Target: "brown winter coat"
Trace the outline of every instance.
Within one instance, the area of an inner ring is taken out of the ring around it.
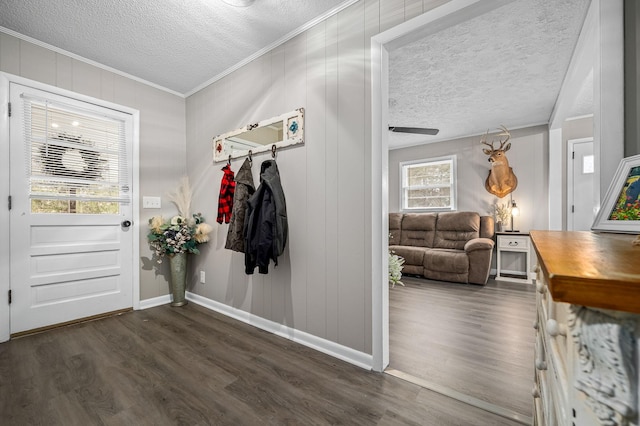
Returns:
[[[236,186],[233,201],[233,207],[225,248],[235,251],[245,253],[244,230],[244,225],[248,198],[255,192],[255,188],[251,168],[251,162],[246,158],[235,177]]]

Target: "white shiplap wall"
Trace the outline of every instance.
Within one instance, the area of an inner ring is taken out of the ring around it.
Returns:
[[[244,256],[224,249],[227,225],[215,225],[212,242],[193,260],[190,290],[201,296],[271,321],[371,355],[371,223],[370,50],[370,37],[447,1],[395,0],[362,0],[231,74],[189,97],[187,101],[187,167],[196,191],[195,210],[201,211],[211,223],[216,218],[217,196],[224,163],[212,164],[211,140],[215,135],[300,107],[305,107],[305,144],[278,152],[277,160],[286,197],[290,230],[286,252],[268,275],[244,275]],[[257,182],[261,162],[270,156],[263,154],[254,156],[254,178]],[[197,283],[200,270],[206,271],[206,284]],[[243,160],[233,160],[232,169],[237,171]]]
[[[210,223],[215,220],[221,164],[211,165],[211,137],[228,130],[302,106],[306,108],[306,145],[281,151],[277,158],[287,196],[291,239],[278,267],[269,274],[248,277],[244,274],[243,257],[223,249],[227,226],[217,226],[211,243],[202,247],[202,256],[192,256],[191,272],[206,271],[207,284],[198,284],[198,273],[189,274],[191,291],[229,306],[365,353],[371,353],[370,206],[371,183],[370,178],[370,37],[443,3],[447,0],[362,0],[194,95],[185,100],[180,97],[0,32],[0,70],[9,73],[137,109],[140,113],[140,195],[163,196],[176,185],[186,169],[195,188],[194,211],[203,211]],[[152,264],[146,238],[146,221],[154,214],[173,215],[176,209],[164,198],[162,210],[141,210],[140,226],[141,272],[141,299],[151,299],[169,293],[166,267]],[[254,173],[257,180],[260,162],[268,156],[255,157]],[[236,159],[234,169],[242,163]]]

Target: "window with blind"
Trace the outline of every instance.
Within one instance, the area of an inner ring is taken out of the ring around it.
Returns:
[[[32,213],[119,214],[121,203],[130,203],[129,178],[127,165],[125,124],[123,120],[49,101],[23,97],[25,112],[24,116],[26,159]]]
[[[401,207],[403,211],[433,211],[456,210],[456,156],[448,156],[400,163],[401,183]]]

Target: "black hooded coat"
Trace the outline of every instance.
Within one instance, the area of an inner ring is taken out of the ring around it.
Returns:
[[[268,266],[271,259],[277,267],[277,258],[283,253],[288,233],[288,225],[285,199],[276,162],[272,160],[266,160],[261,164],[260,184],[257,190],[248,200],[244,227],[245,249],[245,273],[253,274],[255,267],[259,267],[259,273],[264,274],[268,273]]]

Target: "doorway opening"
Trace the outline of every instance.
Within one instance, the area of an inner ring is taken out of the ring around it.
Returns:
[[[389,52],[394,49],[408,42],[480,15],[502,6],[506,2],[494,1],[481,2],[471,1],[453,1],[372,38],[372,146],[372,235],[373,247],[372,251],[373,279],[373,362],[375,371],[384,371],[389,364],[389,290],[387,285],[388,225],[389,201],[388,197],[389,177],[389,137],[386,129],[389,124]],[[615,117],[619,115],[615,108],[603,109],[600,102],[596,102],[594,115],[596,123],[601,123],[612,117],[616,124],[610,128],[601,129],[606,133],[623,131]],[[601,168],[609,169],[608,155],[617,155],[610,153],[602,154],[598,140],[603,134],[597,134],[596,141],[595,167],[597,177]],[[550,187],[559,184],[551,179],[562,173],[562,163],[559,171],[548,170],[548,176],[541,176],[549,186],[548,197],[551,204],[554,193]],[[602,87],[610,79],[598,74],[598,88],[602,92]],[[549,158],[549,168],[557,165],[557,158]],[[563,207],[555,204],[550,207],[550,221],[554,210]],[[607,7],[594,0],[596,10]],[[620,89],[614,87],[611,92],[621,95]],[[557,147],[553,147],[553,154],[557,154]],[[608,16],[615,21],[618,16]],[[556,120],[559,114],[554,114]],[[554,140],[550,137],[548,143]]]

